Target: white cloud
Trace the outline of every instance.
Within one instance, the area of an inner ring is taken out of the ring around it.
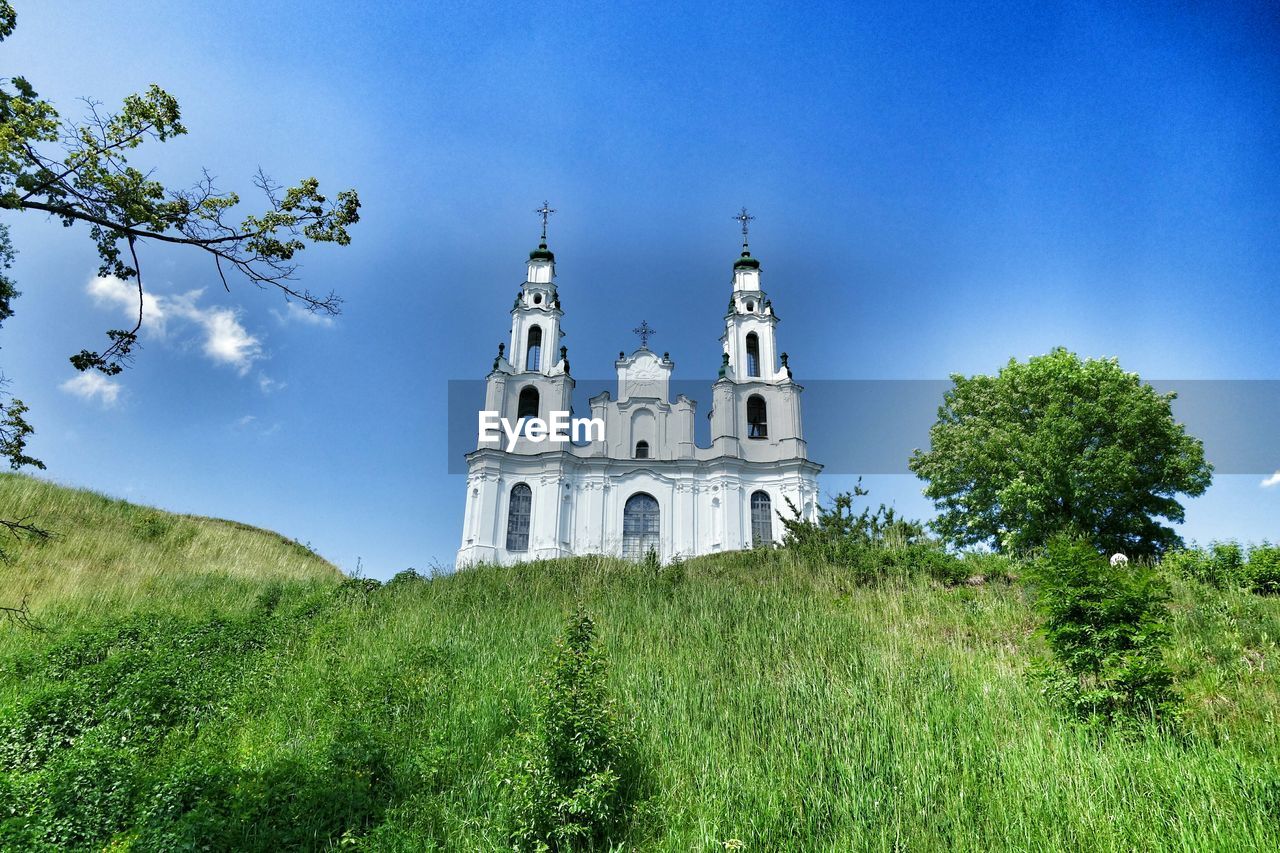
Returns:
[[[254,362],[264,356],[261,340],[249,332],[240,322],[238,313],[232,308],[204,307],[198,304],[204,290],[193,290],[184,294],[172,295],[145,293],[143,302],[144,328],[162,337],[170,331],[169,327],[184,322],[195,325],[202,333],[202,351],[213,362],[232,366],[243,376],[249,372]],[[112,276],[98,276],[89,281],[88,292],[100,304],[112,305],[122,309],[127,317],[135,318],[137,310],[137,285]]]
[[[239,428],[243,428],[248,426],[256,420],[256,415],[248,414],[243,416],[236,421],[236,426]]]
[[[1262,488],[1268,488],[1280,486],[1280,470],[1277,470],[1274,474],[1264,479],[1260,484]]]
[[[332,315],[321,312],[313,312],[304,307],[300,303],[293,301],[288,301],[284,312],[272,308],[273,315],[283,324],[294,322],[323,327],[331,327],[335,324]]]
[[[216,362],[228,364],[236,368],[241,375],[247,374],[254,361],[262,357],[262,348],[259,339],[249,333],[239,321],[235,311],[231,309],[211,309],[191,318],[203,326],[205,333],[203,349],[206,355]]]
[[[98,400],[105,409],[116,405],[122,386],[117,382],[112,380],[97,372],[84,372],[60,384],[60,389],[86,401]]]
[[[87,288],[89,293],[99,305],[113,305],[121,308],[127,317],[136,320],[138,308],[137,282],[128,282],[113,276],[98,276],[91,279]],[[143,293],[143,318],[144,328],[163,336],[165,332],[165,312],[158,297],[148,292]]]

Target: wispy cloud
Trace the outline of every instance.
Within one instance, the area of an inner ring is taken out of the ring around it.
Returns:
[[[265,394],[269,394],[275,391],[281,390],[286,387],[287,383],[283,381],[276,380],[265,374],[259,371],[258,378],[259,389]]]
[[[183,294],[172,295],[145,293],[143,300],[143,329],[163,338],[185,323],[198,329],[203,353],[213,362],[233,367],[242,376],[247,375],[255,362],[264,356],[262,342],[241,324],[238,313],[234,309],[199,305],[204,290],[194,290]],[[112,276],[98,276],[90,280],[87,290],[97,303],[121,309],[126,316],[135,319],[138,305],[136,285]]]
[[[86,401],[92,401],[96,400],[105,408],[110,408],[116,406],[121,390],[121,384],[97,372],[84,372],[62,383],[60,389]]]
[[[268,425],[264,425],[255,414],[246,414],[233,422],[232,427],[235,431],[250,433],[265,437],[273,435],[279,431],[281,427],[280,422],[274,422]]]
[[[1263,480],[1260,484],[1262,488],[1270,488],[1280,486],[1280,470],[1277,470],[1276,472]]]
[[[293,322],[322,327],[333,327],[335,318],[326,313],[310,311],[297,302],[290,301],[286,303],[284,312],[273,308],[272,313],[283,325]]]

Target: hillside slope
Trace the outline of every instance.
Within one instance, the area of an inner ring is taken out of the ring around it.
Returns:
[[[0,628],[0,846],[5,849],[272,850],[349,846],[372,850],[486,850],[504,847],[502,758],[533,708],[533,683],[570,609],[581,601],[595,618],[609,662],[610,691],[636,728],[648,797],[625,842],[636,850],[1239,850],[1280,848],[1280,600],[1184,584],[1177,587],[1173,661],[1188,706],[1183,734],[1123,736],[1085,731],[1045,703],[1027,670],[1042,647],[1020,586],[947,587],[913,575],[858,587],[839,566],[802,564],[783,551],[733,554],[655,570],[598,557],[476,569],[437,579],[406,574],[385,585],[339,579],[322,564],[300,559],[288,573],[264,571],[261,555],[288,556],[291,547],[260,532],[218,526],[224,544],[204,551],[171,535],[176,519],[133,581],[120,521],[103,531],[102,564],[127,595],[112,595],[99,580],[84,587],[93,607],[73,605],[76,592],[60,584],[60,603],[40,611],[46,631]],[[89,528],[64,566],[89,576],[98,562]],[[4,578],[11,595],[32,569],[50,589],[49,570],[24,558]]]
[[[341,576],[337,568],[306,548],[275,533],[230,521],[171,513],[21,475],[0,472],[0,516],[10,519],[26,518],[54,535],[45,542],[6,540],[2,546],[12,559],[8,564],[0,563],[0,604],[9,605],[27,596],[34,612],[60,607],[90,610],[101,607],[130,608],[170,597],[164,591],[177,583],[186,598],[193,594],[192,583],[201,577],[228,592],[214,581],[231,579],[247,582],[255,595],[263,582],[312,580],[337,581]]]

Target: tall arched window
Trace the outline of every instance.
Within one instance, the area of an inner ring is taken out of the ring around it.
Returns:
[[[753,332],[747,334],[746,339],[747,373],[748,377],[760,377],[760,353],[758,336]]]
[[[770,496],[765,491],[756,491],[751,495],[750,502],[752,538],[753,546],[758,547],[770,545],[773,541],[773,524],[771,502]]]
[[[542,330],[540,326],[534,325],[529,329],[527,346],[526,367],[526,371],[536,371],[540,369],[540,356],[542,345]]]
[[[540,404],[539,392],[533,386],[527,386],[521,390],[518,401],[517,419],[538,417]]]
[[[506,547],[507,551],[527,551],[529,546],[531,507],[531,489],[526,483],[517,483],[510,492],[507,526]]]
[[[644,439],[636,442],[635,453],[635,458],[640,459],[649,459],[649,444]]]
[[[748,438],[757,439],[767,438],[768,434],[767,427],[767,408],[764,398],[759,395],[751,395],[747,401],[747,412]]]
[[[660,524],[660,512],[658,502],[649,494],[640,492],[631,496],[624,505],[623,533],[623,558],[635,560],[641,559],[651,550],[660,555],[661,547],[659,538]]]

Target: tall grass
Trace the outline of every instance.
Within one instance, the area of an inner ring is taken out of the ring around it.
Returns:
[[[208,686],[227,681],[215,712],[173,716],[146,746],[127,751],[88,729],[45,766],[2,768],[0,794],[8,828],[30,842],[78,817],[28,792],[57,785],[68,802],[107,804],[88,846],[172,850],[183,826],[213,849],[274,849],[348,844],[370,850],[484,850],[504,847],[502,760],[535,710],[535,683],[567,616],[580,601],[594,618],[609,665],[608,692],[634,724],[649,791],[624,839],[629,850],[780,850],[1247,850],[1280,848],[1280,600],[1175,581],[1172,666],[1187,709],[1181,734],[1104,735],[1073,724],[1040,695],[1027,667],[1044,650],[1022,587],[1003,583],[949,587],[920,574],[860,584],[841,567],[765,550],[696,560],[655,570],[598,557],[475,569],[436,579],[405,576],[376,589],[304,579],[251,581],[258,568],[151,558],[171,572],[158,592],[115,597],[90,585],[91,609],[63,600],[44,635],[9,628],[0,647],[0,735],[44,708],[71,685],[102,685],[101,707],[131,707],[145,673],[164,670],[179,705],[208,708]],[[145,633],[133,621],[163,610],[175,637],[208,637],[200,657],[185,663],[133,638]],[[73,672],[53,666],[81,646],[105,650]],[[122,686],[98,677],[96,667],[114,667]],[[110,806],[124,778],[132,799]],[[3,579],[7,595],[24,579],[16,571]],[[83,571],[96,564],[87,541]],[[123,547],[110,532],[106,554]],[[125,565],[111,570],[127,585]],[[201,607],[179,604],[189,593]]]
[[[302,546],[275,533],[224,520],[168,513],[84,490],[64,488],[40,479],[0,472],[0,517],[26,518],[54,535],[46,542],[8,540],[4,548],[13,558],[9,564],[0,563],[0,605],[12,606],[27,595],[33,612],[47,616],[57,609],[62,619],[77,614],[162,606],[200,609],[227,605],[226,595],[236,595],[243,605],[253,601],[265,582],[315,580],[334,582],[341,576],[335,567]]]

